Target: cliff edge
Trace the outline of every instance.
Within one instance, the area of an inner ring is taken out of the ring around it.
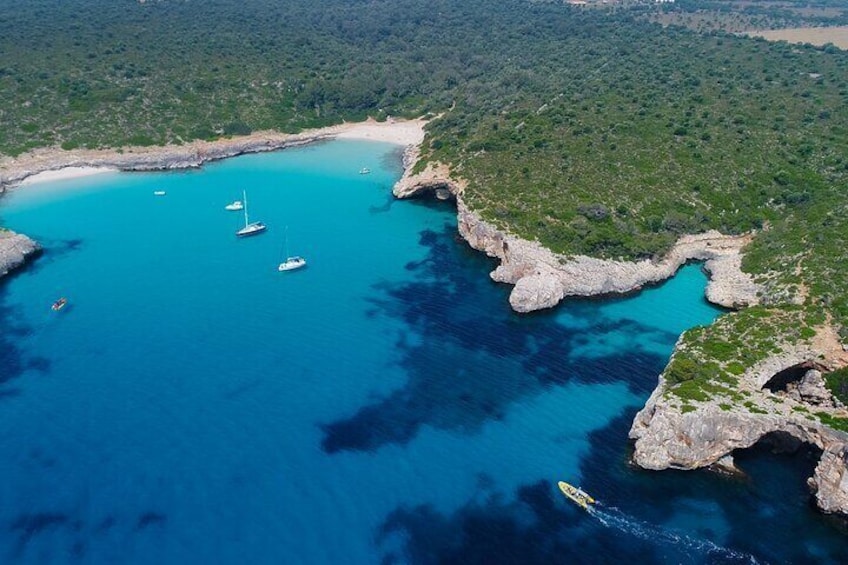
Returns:
[[[456,197],[459,233],[474,248],[500,260],[500,264],[490,275],[493,280],[514,285],[509,299],[511,307],[518,312],[529,312],[552,307],[568,296],[591,296],[628,293],[669,278],[689,260],[704,261],[711,278],[705,294],[707,299],[719,305],[732,308],[758,304],[760,289],[750,275],[741,271],[741,249],[752,239],[751,235],[727,236],[715,231],[681,237],[668,254],[659,261],[645,260],[634,262],[599,259],[582,255],[568,256],[554,253],[537,242],[519,238],[487,222],[467,206],[462,197],[465,185],[464,181],[452,179],[448,166],[430,162],[421,172],[411,173],[411,165],[417,157],[417,150],[410,150],[405,157],[406,172],[392,190],[397,198],[411,198],[446,190]]]
[[[764,440],[795,448],[803,443],[817,447],[823,453],[813,476],[808,482],[821,511],[848,516],[848,412],[826,387],[822,374],[848,365],[848,356],[834,328],[826,322],[812,328],[813,315],[799,305],[773,310],[758,304],[773,302],[768,292],[741,269],[742,251],[754,235],[728,236],[715,231],[681,237],[663,259],[632,262],[555,254],[535,241],[523,240],[483,220],[463,202],[464,182],[453,178],[447,165],[429,162],[421,171],[411,172],[419,153],[411,147],[404,157],[405,173],[392,190],[399,199],[449,192],[456,200],[458,231],[473,248],[501,261],[490,275],[493,280],[515,285],[508,300],[515,311],[526,312],[553,307],[567,296],[592,296],[630,292],[671,277],[687,260],[703,261],[710,278],[705,297],[711,302],[728,308],[744,310],[723,316],[715,326],[685,333],[678,342],[670,363],[643,409],[636,415],[629,435],[635,442],[634,462],[645,469],[693,469],[713,466],[734,472],[733,450],[748,448]],[[791,338],[774,343],[772,334]]]
[[[20,267],[30,258],[38,254],[41,249],[39,245],[28,237],[11,231],[0,229],[0,277],[4,276],[13,270]]]

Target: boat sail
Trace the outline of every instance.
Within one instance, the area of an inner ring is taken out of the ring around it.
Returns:
[[[243,237],[255,235],[264,232],[266,228],[265,224],[261,222],[256,222],[250,223],[249,220],[247,204],[246,191],[243,191],[244,217],[245,224],[243,228],[239,229],[236,233],[236,237]]]
[[[291,271],[306,266],[306,261],[303,257],[297,256],[288,256],[288,228],[286,225],[285,234],[285,254],[286,258],[285,261],[281,262],[278,267],[278,271]]]

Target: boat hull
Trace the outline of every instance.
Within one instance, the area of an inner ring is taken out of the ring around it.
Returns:
[[[247,237],[260,234],[264,232],[268,228],[260,222],[256,222],[258,223],[251,224],[237,231],[236,234],[237,237]]]
[[[583,509],[588,510],[590,505],[596,503],[595,499],[581,489],[563,481],[559,481],[558,485],[562,493],[573,502]]]
[[[305,259],[298,257],[294,257],[288,259],[277,267],[279,272],[295,270],[306,266],[306,262]]]

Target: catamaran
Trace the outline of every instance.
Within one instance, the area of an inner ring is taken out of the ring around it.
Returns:
[[[279,272],[294,270],[306,266],[306,261],[303,257],[297,256],[288,256],[288,247],[287,226],[285,232],[285,254],[287,258],[279,264],[278,269]]]
[[[256,222],[250,223],[249,221],[247,204],[246,191],[243,191],[244,216],[245,226],[236,232],[236,237],[243,237],[255,235],[264,232],[266,228],[265,224],[261,222]]]
[[[583,509],[588,510],[590,504],[595,504],[596,500],[591,496],[580,488],[569,484],[563,481],[559,481],[558,485],[563,494]]]

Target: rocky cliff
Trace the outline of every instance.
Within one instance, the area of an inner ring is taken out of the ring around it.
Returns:
[[[749,369],[740,377],[738,390],[729,390],[731,397],[717,396],[705,402],[689,403],[670,393],[664,377],[635,419],[629,436],[635,441],[634,462],[646,469],[692,469],[709,466],[734,471],[732,451],[750,447],[767,438],[810,444],[822,450],[822,457],[809,484],[822,511],[848,515],[848,434],[824,423],[843,420],[848,430],[848,412],[826,389],[819,369],[831,359],[834,350],[842,351],[841,345],[832,339],[823,347],[821,340],[787,346]],[[664,258],[631,262],[557,255],[536,242],[518,238],[486,222],[466,205],[463,199],[464,183],[453,178],[445,165],[430,163],[421,172],[411,172],[417,153],[413,149],[405,157],[406,172],[393,191],[399,199],[449,191],[456,199],[459,234],[474,248],[500,260],[500,264],[490,275],[493,280],[514,285],[509,301],[513,309],[521,313],[556,306],[565,296],[591,296],[630,292],[671,277],[687,260],[703,261],[711,278],[705,294],[709,301],[732,309],[756,305],[764,292],[748,274],[741,272],[742,249],[753,235],[727,236],[714,232],[682,237]],[[810,368],[798,382],[789,383],[785,390],[774,392],[765,385],[781,371],[800,367]]]
[[[0,277],[4,276],[11,271],[21,266],[30,258],[35,256],[40,250],[39,245],[26,236],[9,231],[0,229]]]
[[[788,437],[797,445],[805,443],[822,450],[822,457],[809,483],[816,495],[817,503],[823,511],[848,516],[848,434],[827,424],[848,420],[848,411],[826,388],[820,371],[814,368],[826,362],[822,351],[810,346],[796,345],[768,358],[743,374],[731,393],[735,399],[719,393],[705,401],[690,403],[677,396],[663,377],[642,410],[635,417],[630,433],[631,439],[635,440],[633,462],[646,469],[693,469],[713,466],[732,467],[732,452],[778,437],[786,445]],[[772,380],[775,376],[793,370],[800,375],[796,380],[790,379],[776,390]]]
[[[394,193],[398,198],[408,198],[448,189],[457,199],[458,231],[472,247],[500,260],[500,264],[490,275],[493,280],[514,285],[509,301],[513,309],[519,312],[527,312],[553,307],[567,296],[592,296],[627,293],[669,278],[686,262],[692,260],[704,261],[711,280],[705,293],[710,301],[726,307],[738,307],[757,304],[759,288],[748,274],[741,272],[741,250],[750,240],[752,236],[725,236],[715,231],[682,237],[665,257],[658,261],[645,260],[634,262],[599,259],[585,256],[567,256],[555,254],[537,242],[521,239],[495,227],[467,207],[462,198],[464,183],[451,178],[449,168],[440,164],[429,163],[423,171],[413,174],[409,170],[395,186]]]

